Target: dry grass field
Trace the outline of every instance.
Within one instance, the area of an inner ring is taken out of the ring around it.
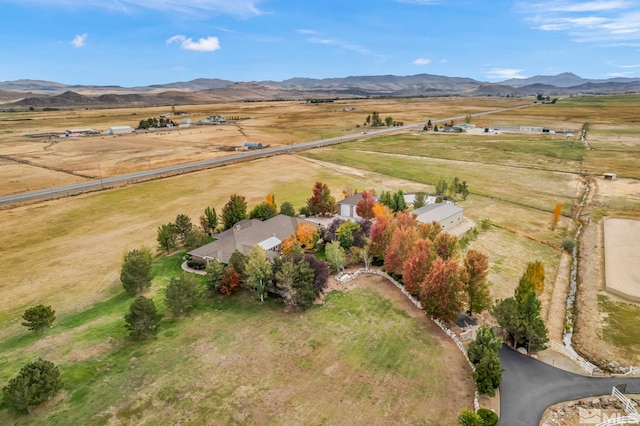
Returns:
[[[1,375],[4,381],[35,355],[49,356],[63,365],[69,388],[33,419],[13,417],[0,405],[0,422],[29,424],[45,417],[50,424],[63,424],[73,413],[76,421],[100,424],[179,423],[204,423],[213,418],[222,423],[307,424],[316,418],[318,423],[345,424],[347,416],[358,414],[362,424],[411,412],[407,424],[451,424],[458,409],[469,404],[472,384],[456,358],[449,366],[449,344],[377,282],[364,280],[347,296],[336,293],[326,301],[329,309],[314,308],[307,313],[283,312],[282,306],[271,301],[266,311],[255,305],[243,305],[248,299],[217,299],[195,318],[168,322],[157,340],[137,346],[126,341],[121,316],[128,303],[117,277],[123,253],[142,246],[155,248],[157,228],[184,212],[196,222],[207,205],[220,210],[233,192],[246,196],[250,208],[273,192],[278,203],[289,201],[299,208],[310,195],[314,181],[327,182],[337,199],[344,188],[430,191],[440,178],[466,180],[472,194],[461,204],[467,216],[477,221],[487,219],[493,224],[469,245],[488,254],[493,296],[510,297],[528,261],[543,260],[547,278],[542,300],[547,312],[561,259],[560,243],[574,234],[575,223],[570,219],[584,187],[586,173],[616,172],[628,190],[640,180],[637,165],[639,96],[577,98],[478,118],[476,125],[537,125],[578,131],[586,121],[592,123],[588,138],[592,151],[578,141],[558,135],[505,134],[491,135],[399,134],[239,164],[100,192],[0,210],[0,263],[3,304],[0,309]],[[158,166],[215,157],[219,148],[254,140],[274,145],[319,139],[357,131],[372,110],[407,123],[445,118],[520,104],[522,99],[456,99],[383,99],[313,104],[294,102],[235,103],[177,108],[190,111],[194,120],[214,114],[247,118],[234,125],[201,127],[117,137],[66,138],[45,151],[49,134],[72,128],[90,127],[101,130],[112,125],[136,125],[140,119],[167,112],[168,108],[0,113],[0,157],[1,195]],[[589,214],[594,226],[605,215],[640,216],[640,197],[635,189],[623,191],[600,185]],[[370,347],[347,338],[366,329],[367,322],[380,325],[369,339],[390,339],[395,333],[419,355],[421,371],[410,370],[408,360],[386,366],[403,348],[397,340],[373,349],[388,351],[373,361],[365,356]],[[50,336],[38,341],[19,325],[23,309],[39,303],[54,306],[59,318]],[[617,338],[604,340],[622,360],[634,343]],[[586,295],[595,306],[589,315],[616,311],[609,303],[598,303],[598,290]],[[563,220],[554,230],[549,226],[556,203],[563,205]],[[587,319],[595,336],[607,335],[606,323]],[[283,337],[305,335],[312,329],[320,334],[298,345]],[[399,328],[386,329],[378,312],[391,315]],[[163,283],[155,283],[150,293],[162,306]],[[269,367],[284,353],[289,371]],[[318,407],[302,402],[315,399],[332,414],[324,418]],[[250,367],[244,381],[233,381],[243,364]],[[617,322],[617,332],[623,335],[634,323]],[[116,390],[127,389],[132,395],[120,400]],[[625,318],[633,318],[640,309],[633,306]],[[345,389],[338,397],[324,390]],[[346,338],[333,341],[342,332]]]
[[[105,177],[176,164],[215,158],[228,154],[227,148],[240,147],[247,141],[261,142],[265,145],[278,146],[359,132],[368,114],[377,111],[384,117],[390,115],[406,124],[439,118],[463,115],[467,113],[480,112],[522,104],[528,101],[496,98],[451,100],[447,99],[433,99],[342,100],[331,103],[317,104],[295,101],[271,102],[239,102],[214,105],[179,106],[177,110],[191,113],[188,117],[194,123],[210,115],[241,118],[237,121],[223,126],[208,125],[169,130],[161,129],[129,135],[108,136],[104,135],[70,138],[56,137],[67,129],[88,127],[100,132],[114,125],[126,125],[136,128],[140,120],[171,112],[171,108],[122,108],[118,109],[33,112],[0,112],[0,175],[12,177],[0,190],[0,196],[23,191],[50,187],[85,179]]]

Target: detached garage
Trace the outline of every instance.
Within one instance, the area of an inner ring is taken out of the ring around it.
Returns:
[[[447,203],[438,203],[434,204],[428,204],[411,212],[416,215],[419,222],[426,223],[436,222],[441,225],[443,231],[447,231],[462,222],[463,216],[463,209],[453,204]]]

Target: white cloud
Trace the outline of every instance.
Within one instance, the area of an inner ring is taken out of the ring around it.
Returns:
[[[440,63],[443,64],[448,62],[449,61],[445,58],[444,58],[440,60]]]
[[[84,47],[86,44],[86,39],[88,38],[88,34],[84,33],[85,34],[76,35],[72,41],[71,42],[72,45],[77,48]]]
[[[600,0],[581,2],[576,0],[568,1],[559,1],[547,1],[539,3],[520,3],[520,10],[527,15],[526,19],[532,22],[534,30],[551,31],[565,32],[575,42],[608,45],[612,43],[623,46],[634,46],[640,41],[640,3],[623,0]]]
[[[306,40],[312,43],[325,45],[336,46],[346,50],[354,51],[362,54],[369,55],[374,55],[371,51],[361,46],[351,43],[335,39],[327,38],[315,37],[311,37]]]
[[[619,67],[621,68],[640,68],[640,64],[635,64],[631,65],[623,65]]]
[[[576,3],[570,3],[564,2],[556,3],[547,9],[551,11],[568,12],[587,12],[602,11],[628,8],[633,6],[633,3],[628,1],[605,0],[603,1],[596,1]]]
[[[634,73],[632,72],[619,72],[617,73],[608,73],[607,76],[610,77],[614,78],[617,77],[634,77]]]
[[[318,34],[317,31],[309,29],[300,29],[296,31],[299,34],[309,35],[313,35]]]
[[[204,52],[209,52],[219,50],[220,46],[218,38],[214,36],[210,36],[205,38],[201,38],[197,41],[192,41],[194,40],[183,35],[175,35],[170,38],[166,41],[167,45],[175,42],[179,42],[182,48],[186,50],[190,50]]]
[[[432,60],[425,58],[419,58],[415,60],[414,59],[413,64],[418,65],[427,65],[432,62],[430,61]]]
[[[262,14],[257,5],[264,0],[191,0],[187,2],[180,0],[113,0],[109,1],[103,0],[20,0],[20,4],[37,4],[51,6],[59,6],[71,8],[79,8],[92,7],[129,12],[135,9],[144,9],[148,10],[169,12],[192,16],[196,16],[202,13],[221,15],[232,15],[246,17],[260,15]]]
[[[487,73],[487,79],[497,79],[504,80],[514,78],[527,78],[526,76],[519,74],[523,71],[522,69],[504,68],[491,68]]]

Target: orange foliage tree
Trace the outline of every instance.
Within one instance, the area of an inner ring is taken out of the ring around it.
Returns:
[[[424,280],[430,269],[434,259],[433,244],[429,239],[418,238],[414,243],[402,265],[402,275],[405,288],[408,292],[414,295],[418,295],[420,289],[420,285]]]
[[[319,231],[317,227],[311,223],[307,222],[301,222],[296,228],[295,237],[302,247],[308,250],[313,248],[317,242],[319,238]]]
[[[239,273],[231,266],[227,266],[224,270],[223,275],[220,281],[220,285],[219,290],[222,294],[229,296],[238,289],[240,282],[241,278]]]
[[[462,282],[460,278],[460,268],[456,259],[444,260],[438,257],[433,263],[431,269],[425,278],[421,286],[420,293],[420,300],[427,313],[441,319],[450,320],[455,320],[463,307]]]
[[[415,239],[416,241],[417,234],[414,227],[398,226],[393,232],[390,244],[387,247],[385,251],[384,265],[387,271],[399,275],[403,273],[403,264],[413,246]]]
[[[562,208],[562,204],[558,203],[554,209],[553,214],[552,229],[555,229],[555,226],[559,223],[561,216]]]
[[[487,279],[488,273],[488,257],[484,254],[476,250],[469,249],[466,254],[463,263],[462,279],[464,286],[464,290],[467,295],[467,301],[468,309],[471,313],[476,312],[481,312],[490,307],[492,303],[491,296]]]

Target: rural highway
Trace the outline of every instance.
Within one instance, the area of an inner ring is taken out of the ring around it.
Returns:
[[[372,130],[336,137],[252,151],[243,151],[238,154],[218,158],[187,163],[99,179],[68,185],[26,192],[0,197],[0,206],[9,206],[28,202],[48,200],[125,185],[158,178],[166,177],[211,168],[298,151],[307,150],[328,145],[337,144],[352,140],[372,137],[402,131],[416,129],[422,129],[426,123],[415,124]],[[533,103],[515,107],[499,109],[470,115],[476,117],[529,107],[541,104]],[[466,116],[457,116],[433,121],[431,123],[436,124],[464,120]]]

